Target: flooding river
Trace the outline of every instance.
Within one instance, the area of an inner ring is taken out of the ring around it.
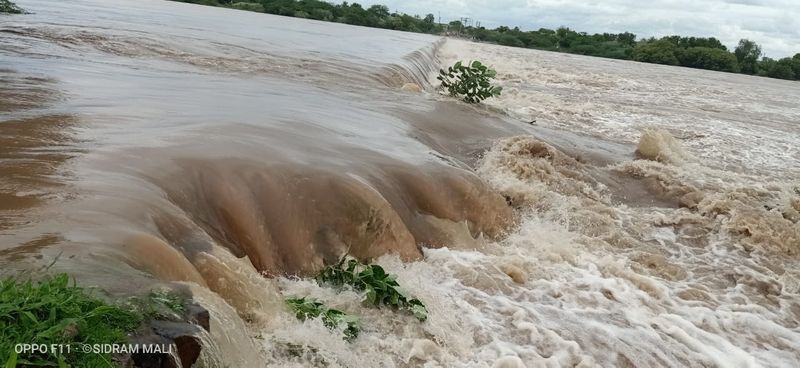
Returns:
[[[800,359],[800,83],[470,43],[456,40],[163,1],[82,0],[72,1],[19,1],[34,14],[0,17],[0,266],[4,275],[25,272],[67,272],[83,284],[98,286],[119,297],[141,293],[160,283],[182,288],[212,312],[211,332],[202,359],[205,366],[546,367],[576,366],[684,367],[795,367]],[[399,282],[428,306],[430,318],[420,325],[412,317],[363,307],[358,292],[336,292],[303,278],[346,254],[372,260],[399,276]],[[457,59],[479,59],[496,68],[504,96],[470,107],[436,92],[432,73]],[[364,332],[351,344],[316,321],[300,322],[282,306],[284,297],[311,295],[362,318]]]

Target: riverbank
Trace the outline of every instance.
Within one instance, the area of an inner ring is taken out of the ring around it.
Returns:
[[[148,295],[131,297],[124,301],[105,301],[101,290],[86,290],[75,285],[66,274],[49,276],[45,269],[37,274],[38,281],[7,278],[0,281],[0,355],[5,367],[50,366],[90,367],[107,366],[144,367],[191,367],[201,355],[203,339],[209,328],[208,311],[168,289],[153,289]]]

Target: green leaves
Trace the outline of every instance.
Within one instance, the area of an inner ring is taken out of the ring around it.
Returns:
[[[17,14],[23,14],[24,10],[20,8],[15,4],[9,0],[0,0],[0,13]]]
[[[154,290],[149,294],[150,302],[146,305],[153,306],[162,305],[178,315],[183,314],[186,310],[186,301],[182,297],[167,290]]]
[[[22,282],[9,278],[0,281],[0,361],[5,361],[6,367],[13,367],[18,364],[28,366],[89,367],[108,366],[107,362],[111,360],[111,354],[82,354],[74,349],[70,351],[64,350],[54,354],[24,352],[20,355],[16,354],[14,348],[16,344],[69,345],[103,343],[121,343],[126,341],[128,333],[134,330],[141,324],[143,317],[140,313],[106,303],[95,297],[85,290],[69,283],[69,277],[64,273],[38,282],[26,281]]]
[[[394,274],[388,274],[380,265],[364,265],[354,259],[343,258],[338,264],[324,268],[317,277],[319,283],[337,287],[350,286],[359,291],[365,292],[364,304],[375,307],[387,306],[408,312],[421,322],[427,319],[427,310],[423,303],[417,299],[410,298],[400,290]],[[360,331],[358,319],[341,311],[326,307],[322,302],[315,299],[294,297],[286,299],[287,304],[299,320],[305,320],[311,318],[321,318],[324,325],[331,329],[337,329],[345,326],[343,332],[347,341],[351,341],[357,337]]]
[[[421,321],[427,320],[427,309],[420,301],[416,299],[409,300],[410,309],[415,318]]]
[[[324,325],[330,329],[336,329],[345,326],[343,332],[346,341],[351,341],[357,337],[360,331],[357,318],[336,309],[328,308],[321,302],[317,300],[309,298],[287,298],[286,303],[295,314],[298,319],[303,320],[320,317]]]
[[[446,88],[451,96],[462,96],[463,100],[468,103],[477,103],[490,97],[499,96],[502,91],[502,87],[492,85],[491,81],[496,75],[496,71],[477,61],[471,61],[465,66],[460,60],[446,70],[441,69],[437,78],[441,83],[442,88]]]
[[[326,267],[318,276],[318,282],[335,286],[342,286],[347,285],[351,286],[356,290],[366,292],[365,303],[375,307],[386,306],[411,312],[419,321],[425,321],[427,317],[427,308],[417,299],[409,298],[399,289],[399,285],[396,280],[396,275],[387,274],[380,265],[364,265],[354,259],[344,258],[338,264]]]
[[[10,356],[6,362],[4,367],[7,368],[16,368],[17,364],[17,355],[16,351],[12,350]]]

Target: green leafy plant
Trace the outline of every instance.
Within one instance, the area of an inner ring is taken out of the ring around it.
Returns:
[[[151,301],[161,304],[165,306],[174,312],[180,314],[184,313],[186,310],[186,300],[182,297],[178,295],[167,290],[155,290],[150,293],[150,297]]]
[[[169,289],[155,289],[145,296],[137,296],[129,298],[124,306],[126,309],[142,315],[145,319],[152,320],[183,320],[186,316],[188,300]]]
[[[21,282],[11,278],[0,280],[0,362],[5,362],[5,367],[24,366],[89,367],[107,367],[115,365],[110,354],[82,353],[77,344],[113,344],[126,342],[128,334],[140,326],[144,318],[140,313],[107,303],[93,296],[87,291],[69,283],[69,278],[65,273],[36,282],[28,281]],[[52,344],[69,345],[73,347],[70,351],[64,351],[57,354],[27,353],[15,354],[15,344]]]
[[[18,14],[22,14],[26,12],[25,11],[9,0],[0,0],[0,13]]]
[[[446,70],[441,69],[437,78],[441,83],[442,88],[446,88],[451,96],[455,97],[462,96],[463,100],[468,103],[477,103],[490,97],[499,96],[503,87],[491,85],[491,80],[496,76],[496,71],[490,68],[478,61],[473,61],[464,65],[460,60]]]
[[[409,297],[399,289],[399,285],[396,280],[396,275],[388,274],[380,265],[365,265],[354,259],[343,258],[339,263],[325,268],[318,276],[319,283],[325,283],[337,286],[350,285],[356,290],[366,292],[365,303],[377,307],[383,305],[409,311],[420,321],[425,321],[427,317],[427,310],[423,303],[417,299]]]
[[[312,298],[290,298],[286,299],[286,303],[295,314],[298,319],[303,320],[320,317],[324,325],[330,329],[336,329],[340,326],[344,326],[343,334],[346,340],[350,341],[356,338],[360,331],[358,324],[358,319],[339,310],[327,307],[320,301],[313,299]]]

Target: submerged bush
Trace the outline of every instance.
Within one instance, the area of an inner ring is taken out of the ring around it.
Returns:
[[[5,363],[5,367],[13,367],[17,365],[70,367],[112,367],[112,357],[110,353],[105,354],[83,353],[80,348],[81,344],[113,344],[126,342],[128,333],[136,329],[143,321],[144,317],[141,313],[105,303],[85,290],[69,283],[69,279],[66,273],[37,282],[28,281],[22,282],[9,278],[0,281],[0,364]],[[55,344],[70,345],[71,349],[56,353],[23,353],[18,355],[15,350],[15,344]]]
[[[399,289],[399,285],[396,281],[396,275],[387,274],[380,265],[364,265],[354,259],[346,257],[336,264],[323,269],[317,277],[317,281],[322,285],[328,285],[338,287],[349,286],[358,291],[366,292],[365,304],[375,307],[386,306],[411,312],[420,321],[425,321],[427,317],[427,310],[423,303],[416,299],[408,297]],[[341,311],[326,307],[322,302],[315,299],[291,297],[285,300],[298,319],[320,318],[325,326],[332,330],[342,328],[346,341],[351,341],[357,337],[360,331],[358,319]]]
[[[339,310],[326,307],[323,303],[314,299],[300,298],[287,298],[286,302],[298,319],[303,320],[320,317],[324,325],[330,329],[336,329],[345,326],[343,331],[346,340],[352,340],[356,338],[360,330],[358,326],[358,319]]]
[[[442,88],[446,88],[451,96],[457,97],[462,96],[463,100],[468,103],[477,103],[487,98],[501,95],[502,87],[492,85],[491,81],[496,75],[496,71],[477,61],[473,61],[465,65],[459,61],[446,70],[441,69],[437,78],[441,83]]]
[[[19,14],[25,13],[24,12],[24,10],[19,7],[15,4],[9,0],[0,0],[0,13]]]
[[[364,265],[354,259],[344,259],[336,264],[325,268],[318,277],[319,282],[339,286],[348,285],[359,291],[366,291],[366,304],[378,307],[382,305],[409,311],[420,321],[425,321],[427,317],[427,310],[423,303],[417,299],[410,298],[401,291],[396,280],[396,275],[388,274],[380,265]]]

